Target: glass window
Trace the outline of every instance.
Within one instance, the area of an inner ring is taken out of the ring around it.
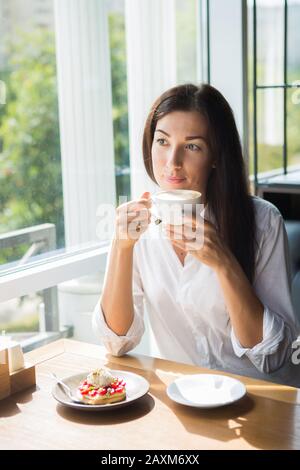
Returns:
[[[62,336],[70,336],[74,333],[72,326],[65,323],[65,317],[61,316],[60,321],[54,330],[52,327],[52,313],[50,309],[49,298],[50,290],[44,290],[27,295],[4,302],[0,303],[0,334],[20,342],[25,352],[45,343],[58,339]],[[54,290],[57,292],[56,286]]]
[[[199,0],[176,0],[176,39],[177,61],[177,79],[178,83],[185,83],[190,82],[197,83],[200,79],[199,66],[201,57],[200,52],[200,36],[199,32],[200,22],[200,4]]]
[[[54,0],[45,0],[42,6],[35,0],[0,0],[0,126],[0,275],[4,275],[11,268],[21,269],[33,262],[43,262],[49,257],[73,252],[82,246],[66,245],[64,208],[63,171],[61,157],[61,135],[60,131],[56,55],[56,41]],[[114,135],[115,168],[117,195],[130,195],[130,183],[126,65],[126,46],[124,12],[124,0],[109,0],[106,4],[110,51],[112,102],[113,108],[112,112]],[[56,287],[39,293],[30,300],[27,296],[0,305],[0,329],[19,331],[38,331],[39,303],[44,302],[47,315],[57,310]],[[94,169],[85,166],[81,170],[94,173]],[[101,186],[101,172],[98,180]],[[77,96],[76,105],[81,100]]]
[[[257,131],[258,153],[259,157],[258,162],[258,172],[264,172],[279,168],[282,166],[282,152],[284,139],[283,136],[283,89],[267,89],[265,90],[259,90],[257,94]]]
[[[287,128],[288,150],[288,161],[290,166],[298,166],[299,168],[300,162],[300,98],[300,88],[296,89],[289,89],[287,93]],[[300,79],[298,83],[300,86]],[[299,71],[299,77],[300,75],[300,69]]]
[[[41,331],[43,327],[42,322],[40,327],[40,318],[42,311],[42,294],[38,293],[10,300],[0,304],[0,334],[5,332],[5,334],[22,334],[19,339],[21,340],[27,338],[31,335],[35,335],[37,332]]]
[[[4,13],[0,20],[0,79],[1,103],[5,100],[0,106],[0,273],[7,269],[7,263],[24,264],[33,260],[33,256],[43,253],[45,258],[66,248],[63,189],[63,177],[61,155],[61,141],[59,115],[56,55],[55,19],[54,0],[45,0],[42,5],[36,0],[0,0],[0,12]],[[114,136],[115,167],[117,202],[120,195],[130,196],[130,181],[126,63],[126,45],[124,11],[124,0],[110,0],[106,3],[110,48],[112,102],[113,108],[112,113]],[[30,231],[40,227],[40,242],[33,247],[34,237]],[[74,106],[74,112],[88,105],[77,97]],[[94,170],[82,164],[82,172]],[[41,8],[43,8],[43,24],[41,27]],[[80,157],[83,161],[85,156],[81,151]],[[79,158],[74,149],[74,159]]]
[[[129,149],[128,118],[127,85],[126,48],[126,36],[125,23],[124,0],[113,0],[108,3],[109,7],[109,12],[108,16],[109,24],[110,51],[112,83],[113,113],[114,141],[117,202],[119,197],[124,195],[130,199],[130,172]]]
[[[88,124],[100,121],[98,110],[91,117],[89,110],[93,105],[92,97],[98,99],[100,94],[112,94],[112,114],[114,157],[106,157],[115,169],[116,203],[121,195],[130,198],[130,170],[128,124],[126,37],[125,18],[125,0],[106,0],[105,8],[109,40],[107,57],[103,61],[110,59],[110,71],[111,83],[106,80],[108,90],[98,90],[102,70],[97,47],[93,49],[91,40],[80,33],[91,24],[91,38],[97,38],[97,17],[90,12],[102,11],[100,3],[81,11],[85,16],[83,21],[80,11],[84,7],[82,2],[74,2],[78,7],[79,11],[61,10],[59,18],[54,8],[54,0],[0,0],[0,276],[4,276],[11,267],[16,270],[30,266],[30,262],[44,263],[52,256],[74,254],[82,245],[73,246],[68,239],[70,228],[67,219],[74,221],[74,231],[84,235],[89,232],[76,213],[88,211],[88,201],[97,200],[95,187],[90,187],[89,182],[97,173],[97,188],[113,186],[114,182],[104,185],[106,172],[111,177],[110,168],[102,168],[102,162],[97,161],[98,146],[92,142],[95,137]],[[177,79],[179,83],[200,81],[200,0],[176,0],[176,23]],[[0,330],[30,333],[40,331],[44,328],[40,313],[44,308],[48,319],[58,311],[57,299],[58,289],[54,287],[44,291],[0,304]],[[75,146],[74,127],[80,137],[81,128],[90,138],[91,146],[78,139]],[[96,149],[94,161],[85,158],[91,149]],[[87,55],[90,68],[81,67],[81,62]],[[74,90],[80,90],[84,82],[84,97],[76,95]],[[85,188],[88,198],[83,198],[82,181],[85,175]],[[67,24],[72,32],[70,37],[62,30]],[[62,150],[67,141],[68,147],[67,158]],[[62,106],[62,96],[66,98],[67,106]],[[88,239],[85,249],[90,250]],[[72,199],[76,192],[76,205]],[[74,75],[72,65],[78,73]]]
[[[288,19],[287,17],[288,25],[287,37],[288,55],[288,82],[292,83],[300,80],[300,46],[299,48],[300,40],[300,30],[299,26],[300,18],[300,0],[289,0],[288,5]]]
[[[288,34],[287,38],[288,42],[287,75],[289,84],[296,84],[300,87],[300,30],[299,26],[300,22],[300,0],[290,0],[288,5]],[[300,88],[297,89],[289,89],[287,95],[287,122],[288,144],[288,161],[290,165],[300,165],[300,159]]]
[[[249,93],[249,133],[250,175],[255,172],[254,163],[255,147],[257,151],[257,172],[263,172],[281,168],[283,172],[300,164],[300,136],[299,132],[300,102],[300,87],[300,55],[298,45],[300,41],[299,25],[300,21],[300,0],[256,0],[248,0],[248,15],[249,47],[248,51]],[[256,23],[254,23],[254,6],[256,6]],[[254,114],[255,102],[257,106],[256,119]],[[256,69],[256,83],[254,83],[254,73]],[[254,30],[257,34],[254,39]]]
[[[253,176],[254,170],[254,124],[254,104],[253,81],[254,53],[253,48],[253,0],[248,0],[247,31],[248,29],[248,55],[247,59],[248,71],[248,154],[249,174]]]
[[[41,251],[64,247],[64,224],[58,107],[56,76],[55,41],[53,11],[53,0],[46,1],[50,13],[44,19],[44,28],[39,28],[39,16],[35,11],[35,2],[30,0],[26,2],[18,1],[0,0],[1,8],[5,13],[1,20],[0,77],[6,87],[6,104],[0,107],[0,230],[1,238],[0,265],[23,257],[31,246],[30,234],[22,236],[11,236],[5,241],[5,234],[22,229],[26,229],[44,224],[50,224],[55,228],[51,243],[46,231],[40,241]]]
[[[282,85],[284,81],[284,0],[267,1],[265,0],[257,0],[256,4],[257,6],[257,82],[261,85]]]

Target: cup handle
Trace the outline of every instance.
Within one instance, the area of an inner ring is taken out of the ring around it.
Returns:
[[[156,214],[152,212],[152,209],[150,209],[151,217],[156,225],[159,225],[162,221]],[[151,197],[151,201],[154,206],[156,205],[156,203],[154,199],[152,198]]]

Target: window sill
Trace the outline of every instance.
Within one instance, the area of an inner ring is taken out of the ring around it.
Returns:
[[[67,326],[59,331],[55,332],[45,332],[41,333],[37,332],[32,332],[28,338],[22,340],[21,338],[24,337],[24,333],[11,334],[12,339],[20,343],[22,347],[24,354],[30,351],[45,345],[62,338],[68,338],[72,337],[73,328],[71,326]]]
[[[110,244],[107,242],[101,246],[66,256],[46,260],[37,264],[33,264],[0,276],[0,302],[4,302],[8,300],[56,286],[60,283],[87,275],[93,274],[105,270],[106,258]]]

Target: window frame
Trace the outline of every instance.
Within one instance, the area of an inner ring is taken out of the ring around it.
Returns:
[[[288,0],[284,0],[284,15],[283,19],[284,23],[284,32],[283,39],[284,43],[283,72],[283,83],[277,85],[273,84],[259,85],[257,78],[257,0],[253,0],[253,84],[253,153],[254,173],[252,179],[254,183],[256,192],[258,190],[261,180],[265,180],[265,178],[281,174],[286,175],[288,172],[288,147],[287,124],[287,95],[288,89],[294,88],[295,89],[300,88],[300,84],[292,83],[294,84],[288,83],[287,73],[288,71],[288,28]],[[258,174],[258,161],[259,157],[258,152],[258,145],[257,126],[258,116],[257,95],[260,90],[267,90],[270,89],[276,89],[283,90],[283,144],[282,167]]]
[[[110,243],[108,241],[101,244],[98,248],[94,248],[87,251],[83,250],[68,256],[63,255],[53,259],[49,258],[43,262],[23,269],[13,271],[0,277],[0,302],[2,302],[38,291],[53,287],[60,283],[87,275],[96,273],[100,271],[104,271],[105,259],[108,252]]]
[[[207,41],[208,47],[209,72],[210,84],[218,89],[225,97],[230,104],[233,110],[238,130],[241,138],[245,159],[245,164],[248,165],[248,134],[249,130],[248,121],[248,77],[247,44],[247,0],[241,0],[237,2],[236,0],[208,0],[208,8],[207,17],[209,20],[209,26],[208,30],[209,40]],[[233,63],[232,59],[233,55],[235,59]]]

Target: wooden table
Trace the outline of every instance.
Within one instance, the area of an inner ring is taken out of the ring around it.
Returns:
[[[36,364],[37,380],[36,388],[20,393],[0,402],[0,449],[94,449],[98,450],[133,449],[182,449],[186,450],[199,449],[300,449],[300,390],[294,388],[237,376],[247,387],[247,396],[235,404],[219,409],[203,410],[182,406],[171,401],[166,394],[166,386],[182,374],[187,374],[212,371],[184,364],[138,355],[128,355],[121,357],[112,357],[103,347],[69,340],[60,340],[49,345],[42,347],[27,354],[26,359]],[[150,383],[150,393],[131,405],[118,410],[95,413],[82,412],[61,406],[51,396],[52,381],[48,374],[51,370],[62,377],[104,365],[110,368],[127,370],[144,376]]]

